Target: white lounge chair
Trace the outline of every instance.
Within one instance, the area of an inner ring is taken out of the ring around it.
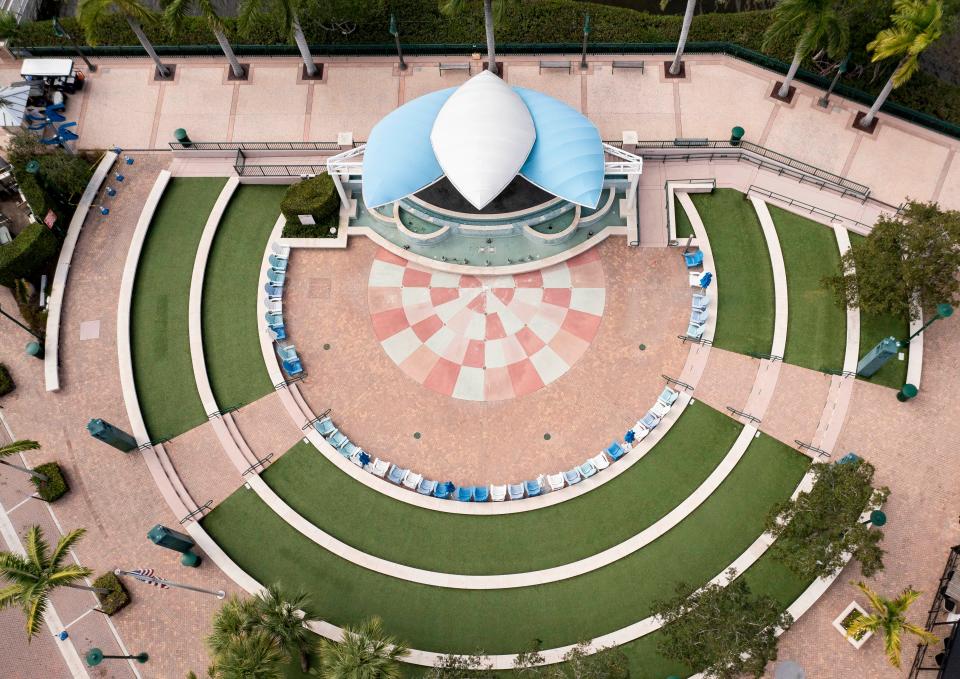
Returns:
[[[659,418],[661,418],[667,414],[672,406],[665,404],[658,400],[652,407],[649,411],[653,413]]]
[[[403,486],[412,490],[416,490],[418,486],[423,479],[423,475],[418,473],[410,472],[405,475],[402,481]]]
[[[374,475],[381,478],[384,478],[391,465],[388,461],[375,458],[372,463],[368,464],[367,470]]]
[[[564,479],[563,473],[559,473],[555,474],[548,474],[546,477],[547,483],[552,491],[559,490],[563,488],[565,484]]]
[[[634,426],[632,430],[635,436],[634,443],[635,444],[640,441],[641,441],[650,433],[650,429],[644,426],[642,422],[639,419]]]
[[[270,297],[265,298],[265,303],[267,311],[271,313],[282,313],[282,301],[280,298]]]
[[[280,258],[285,259],[289,258],[290,250],[289,246],[283,246],[276,242],[277,241],[272,241],[270,245],[272,253],[276,256]]]
[[[609,460],[605,454],[601,451],[599,454],[591,458],[590,457],[590,462],[595,466],[598,471],[608,468],[610,464]]]
[[[507,487],[504,483],[504,485],[490,485],[490,497],[492,501],[497,502],[501,502],[506,499],[507,491]]]
[[[706,310],[709,305],[710,301],[710,297],[706,294],[694,293],[692,297],[692,309]]]

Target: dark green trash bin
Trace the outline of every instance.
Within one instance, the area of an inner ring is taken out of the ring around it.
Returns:
[[[731,144],[735,146],[739,145],[745,133],[744,127],[736,126],[732,128],[730,140]]]
[[[44,350],[42,345],[39,342],[33,341],[26,345],[26,351],[27,355],[34,357],[41,360],[44,358]]]
[[[188,535],[170,529],[160,524],[156,524],[148,533],[148,538],[155,544],[179,552],[184,553],[188,552],[195,544],[192,538]]]
[[[192,141],[184,128],[177,128],[174,133],[175,140],[180,143],[186,148],[192,147]]]
[[[904,385],[898,393],[897,396],[898,401],[904,402],[917,396],[918,392],[918,388],[914,385],[909,383]]]
[[[91,436],[124,452],[129,452],[137,449],[137,445],[136,440],[132,436],[100,418],[90,419],[86,427]]]

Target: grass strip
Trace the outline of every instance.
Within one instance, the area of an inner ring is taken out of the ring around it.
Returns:
[[[846,314],[835,302],[830,292],[820,284],[822,278],[835,275],[840,271],[840,254],[833,229],[770,204],[769,210],[775,226],[783,255],[787,281],[788,303],[788,329],[784,361],[814,370],[829,371],[842,370],[846,341]]]
[[[429,570],[476,575],[524,572],[565,564],[591,555],[624,541],[672,510],[705,480],[728,452],[741,430],[740,424],[700,402],[691,403],[667,434],[640,462],[598,488],[576,498],[538,510],[492,516],[450,514],[423,509],[393,499],[351,479],[308,443],[299,443],[265,471],[262,477],[275,492],[309,521],[353,547],[388,560]]]
[[[206,421],[206,416],[198,395],[191,362],[188,321],[189,293],[193,266],[201,234],[210,211],[226,181],[222,178],[174,178],[168,184],[150,226],[138,265],[133,293],[130,329],[133,368],[140,408],[151,439],[172,438]]]
[[[685,239],[695,235],[692,225],[686,212],[683,208],[676,196],[674,196],[675,218],[675,227],[677,239]]]
[[[884,338],[892,336],[899,340],[909,337],[909,319],[890,314],[870,315],[860,312],[860,344],[859,353],[860,359]],[[904,357],[901,361],[897,355],[891,358],[879,371],[869,378],[857,377],[865,381],[899,390],[906,381],[909,349],[905,347],[900,350]],[[866,237],[850,232],[851,243],[861,241]]]
[[[202,304],[204,356],[212,390],[221,409],[250,403],[272,391],[272,385],[262,359],[256,315],[259,276],[263,253],[279,214],[279,203],[287,187],[268,185],[241,185],[236,190],[223,216],[212,245],[206,268]]]
[[[759,220],[752,205],[743,194],[732,189],[717,189],[712,193],[695,193],[690,196],[706,229],[716,266],[716,274],[720,288],[718,307],[713,310],[717,315],[717,324],[713,343],[716,347],[745,354],[767,354],[771,351],[774,323],[774,293],[772,272],[768,250]]]
[[[276,582],[308,592],[326,619],[335,624],[345,624],[377,614],[383,617],[389,630],[417,648],[445,652],[469,653],[481,648],[490,653],[511,653],[539,638],[545,647],[559,646],[613,631],[649,615],[652,601],[671,595],[677,581],[699,586],[720,572],[760,536],[765,516],[773,504],[792,493],[810,462],[785,445],[765,435],[752,442],[743,459],[717,491],[686,520],[649,546],[604,568],[565,581],[520,589],[484,591],[447,589],[406,582],[349,564],[304,538],[268,508],[251,492],[233,494],[203,519],[203,526],[239,566],[262,583]],[[554,530],[552,549],[562,550],[582,539],[582,535],[566,535]],[[435,553],[449,549],[439,537],[425,536],[425,548]],[[619,522],[618,507],[611,507],[605,523],[592,528],[602,530]],[[364,507],[352,507],[356,522],[362,524],[368,519]],[[399,524],[396,531],[408,530]]]

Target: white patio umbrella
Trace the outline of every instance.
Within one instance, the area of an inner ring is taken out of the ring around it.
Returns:
[[[0,126],[7,127],[19,127],[23,121],[30,89],[30,85],[18,85],[0,89]]]

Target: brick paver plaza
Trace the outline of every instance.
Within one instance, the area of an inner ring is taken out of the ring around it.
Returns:
[[[283,298],[288,329],[310,375],[297,389],[316,414],[331,407],[337,424],[370,452],[434,478],[500,484],[567,469],[600,451],[598,443],[620,438],[661,392],[664,375],[680,377],[690,360],[690,346],[677,339],[687,328],[691,290],[683,262],[673,247],[628,247],[619,234],[565,263],[534,273],[491,277],[459,276],[416,265],[353,234],[346,249],[295,249]],[[27,334],[11,323],[0,323],[0,361],[10,368],[18,389],[3,400],[2,420],[16,438],[36,438],[44,449],[26,456],[32,465],[55,458],[65,468],[72,492],[50,507],[28,497],[30,487],[17,472],[0,468],[0,502],[5,519],[19,534],[36,522],[54,536],[58,527],[88,529],[75,557],[96,572],[152,566],[160,575],[211,590],[242,591],[209,557],[198,569],[180,568],[174,554],[153,546],[144,535],[153,524],[178,525],[141,457],[103,446],[84,431],[89,418],[99,417],[131,431],[122,395],[116,336],[121,275],[141,209],[162,169],[185,175],[233,176],[232,159],[176,160],[166,146],[175,128],[185,127],[195,141],[330,141],[347,130],[361,141],[386,113],[422,94],[465,81],[463,74],[438,72],[436,59],[414,58],[404,74],[387,58],[330,59],[322,81],[300,81],[298,59],[253,57],[249,81],[231,82],[220,59],[179,59],[174,82],[153,82],[151,63],[140,59],[105,59],[67,109],[85,149],[121,147],[135,159],[108,218],[90,210],[71,266],[61,322],[59,392],[44,392],[43,363],[23,354]],[[836,96],[829,111],[815,105],[819,92],[801,83],[791,105],[767,97],[777,76],[750,65],[720,57],[687,57],[687,78],[667,81],[661,67],[613,70],[610,58],[595,58],[586,73],[541,72],[534,57],[504,57],[506,82],[551,94],[589,116],[607,141],[634,129],[644,141],[699,136],[726,140],[733,125],[744,126],[749,140],[870,186],[873,197],[895,206],[908,198],[939,201],[942,207],[960,209],[960,142],[884,115],[872,136],[850,128],[858,107]],[[960,485],[952,464],[960,450],[960,411],[952,394],[960,367],[960,343],[954,319],[933,324],[925,333],[921,396],[900,404],[891,389],[856,380],[833,457],[855,450],[877,467],[878,482],[892,489],[884,542],[886,569],[871,581],[884,594],[912,585],[924,593],[912,613],[922,623],[950,546],[960,543]],[[95,612],[89,592],[58,593],[52,600],[74,650],[58,645],[49,629],[27,647],[18,611],[0,613],[0,676],[70,678],[68,658],[91,648],[150,652],[147,665],[105,664],[88,676],[173,679],[209,666],[203,639],[218,601],[210,595],[132,584],[133,605],[110,619]],[[779,658],[797,661],[812,678],[905,677],[885,663],[879,638],[856,651],[829,624],[856,595],[847,582],[860,578],[852,564],[782,639]],[[829,374],[783,364],[759,429],[787,443],[814,440],[831,390]],[[244,483],[220,445],[212,423],[205,423],[164,444],[177,475],[195,501],[218,504]],[[746,407],[762,364],[756,358],[712,348],[693,396],[717,409]],[[304,435],[273,392],[232,414],[251,451],[280,455]],[[640,245],[663,245],[665,180],[702,176],[702,167],[648,162],[640,188]],[[812,203],[868,210],[784,178],[776,189]],[[746,189],[758,170],[733,163],[708,168],[720,185]],[[98,320],[99,336],[85,340],[80,324]],[[0,78],[17,80],[18,64],[0,64]],[[0,287],[0,307],[16,308],[8,289]],[[913,641],[904,642],[905,664],[913,660]],[[866,214],[836,211],[853,220]]]

